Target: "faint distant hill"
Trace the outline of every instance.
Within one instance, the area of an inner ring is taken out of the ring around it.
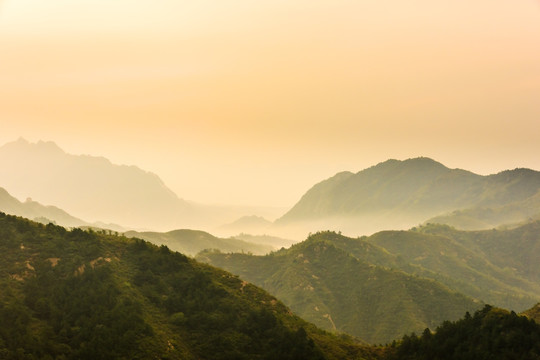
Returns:
[[[24,203],[12,196],[4,189],[0,187],[0,211],[10,214],[25,217],[39,222],[46,223],[51,222],[60,225],[68,227],[85,226],[90,224],[69,214],[61,209],[54,206],[45,206],[28,198]]]
[[[270,235],[256,235],[241,233],[234,236],[234,238],[246,241],[251,243],[262,244],[268,245],[277,248],[286,247],[290,246],[297,241]]]
[[[54,204],[64,209],[71,214],[92,221],[99,219],[117,223],[136,228],[170,229],[184,225],[188,226],[197,216],[197,210],[195,206],[177,197],[161,180],[157,175],[134,166],[116,165],[104,158],[85,155],[69,155],[52,142],[30,143],[23,138],[0,147],[0,183],[16,196],[31,197],[41,202]]]
[[[163,233],[157,232],[143,232],[129,231],[124,234],[127,236],[140,238],[151,242],[158,245],[167,245],[171,250],[176,251],[193,256],[205,249],[214,249],[225,253],[238,252],[250,253],[260,255],[268,253],[276,248],[267,244],[258,244],[234,238],[219,238],[203,231],[183,229]]]
[[[224,232],[237,233],[241,232],[248,233],[252,233],[259,234],[266,233],[273,223],[270,221],[265,219],[264,217],[252,215],[253,216],[244,216],[238,219],[231,223],[220,226],[217,230]]]
[[[540,214],[540,172],[527,169],[519,169],[504,171],[495,175],[483,176],[459,169],[450,169],[431,159],[422,157],[403,161],[389,160],[354,174],[350,172],[342,172],[313,186],[292,209],[275,222],[281,226],[308,223],[339,224],[335,226],[345,231],[353,225],[360,228],[363,226],[371,230],[407,228],[437,216],[434,221],[451,222],[455,227],[463,224],[464,228],[485,228],[510,222],[521,221]]]
[[[35,201],[28,197],[24,203],[12,196],[4,189],[0,187],[0,211],[9,214],[24,217],[45,224],[51,223],[67,227],[88,227],[113,230],[114,231],[125,231],[120,225],[102,222],[101,221],[90,223],[81,219],[74,217],[58,207],[49,205],[43,205]]]

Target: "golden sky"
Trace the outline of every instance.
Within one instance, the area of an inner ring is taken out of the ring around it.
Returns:
[[[53,140],[68,152],[105,156],[117,164],[132,164],[157,173],[181,198],[208,203],[292,206],[311,185],[344,169],[355,172],[389,158],[431,157],[447,165],[486,174],[517,167],[540,168],[540,2],[531,0],[272,0],[199,0],[195,1],[171,0],[139,1],[115,0],[0,0],[0,144],[22,137],[32,141]]]

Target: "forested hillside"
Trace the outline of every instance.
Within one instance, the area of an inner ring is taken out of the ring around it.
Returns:
[[[70,231],[52,224],[44,225],[0,213],[0,323],[0,357],[8,359],[142,359],[157,358],[180,359],[357,359],[375,356],[376,349],[370,349],[344,338],[330,335],[296,317],[280,301],[254,286],[226,272],[197,262],[164,246],[158,247],[142,240],[77,229]]]
[[[393,356],[388,357],[393,360],[430,360],[434,359],[447,360],[532,360],[540,358],[540,327],[535,321],[508,311],[486,305],[483,309],[476,312],[471,316],[468,312],[464,318],[454,322],[446,321],[433,332],[427,329],[419,336],[413,334],[404,336],[401,342],[397,345]]]
[[[203,252],[196,258],[225,269],[265,289],[279,298],[294,311],[304,318],[324,328],[349,333],[372,343],[385,343],[413,331],[420,331],[427,327],[435,327],[444,320],[457,319],[467,311],[474,311],[480,304],[434,281],[421,278],[373,264],[369,260],[356,257],[334,244],[333,236],[342,237],[334,233],[320,233],[312,236],[301,243],[266,256],[254,256],[246,254],[226,254],[213,251]]]

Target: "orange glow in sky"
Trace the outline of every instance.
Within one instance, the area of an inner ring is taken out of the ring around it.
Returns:
[[[104,156],[116,163],[133,164],[156,173],[182,198],[208,203],[292,206],[311,185],[342,170],[356,171],[390,158],[431,157],[450,167],[458,167],[484,174],[517,167],[540,168],[540,8],[537,1],[493,0],[450,1],[446,0],[383,0],[201,1],[5,0],[0,3],[0,145],[21,136],[31,140],[53,140],[69,152]]]

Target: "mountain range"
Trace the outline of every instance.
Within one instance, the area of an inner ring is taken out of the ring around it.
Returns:
[[[132,228],[146,227],[167,228],[175,224],[179,224],[186,220],[195,209],[193,205],[177,197],[155,174],[144,171],[134,166],[115,165],[105,158],[86,155],[72,155],[65,152],[52,142],[44,142],[30,143],[22,138],[0,147],[0,177],[3,187],[17,196],[30,197],[44,203],[55,204],[74,216],[93,221],[105,219]]]
[[[197,259],[228,270],[274,294],[301,316],[326,329],[347,332],[374,343],[391,341],[401,334],[414,331],[418,333],[427,327],[432,329],[444,320],[455,320],[465,312],[487,303],[519,311],[529,308],[540,300],[540,276],[536,262],[540,255],[540,222],[534,222],[513,229],[478,231],[460,231],[445,225],[428,225],[408,231],[383,231],[368,237],[352,238],[328,231],[314,234],[301,243],[265,256],[254,256],[246,254],[226,254],[214,251],[205,251],[198,255]]]
[[[250,242],[233,237],[229,238],[219,238],[203,231],[184,229],[180,229],[164,233],[154,232],[146,232],[128,231],[124,233],[124,236],[141,238],[157,245],[165,245],[173,251],[177,251],[190,256],[194,256],[201,251],[207,249],[216,249],[224,252],[251,253],[257,255],[262,255],[275,250],[275,247],[267,244],[257,243],[254,241]]]
[[[351,233],[369,233],[384,229],[405,229],[426,222],[446,223],[459,228],[480,230],[540,217],[540,172],[528,169],[507,170],[493,175],[483,176],[459,169],[450,169],[430,158],[415,158],[402,161],[396,160],[389,160],[356,173],[342,172],[313,186],[290,210],[274,223],[283,226],[304,226],[312,231],[322,226]]]
[[[406,333],[421,331],[427,327],[434,328],[445,320],[456,320],[466,312],[479,308],[481,304],[434,281],[409,275],[403,272],[375,265],[351,254],[334,244],[331,233],[321,234],[310,237],[304,242],[265,256],[255,256],[244,254],[225,254],[214,251],[205,251],[198,255],[197,259],[227,270],[265,289],[280,299],[296,313],[302,317],[327,330],[343,332],[357,336],[371,343],[385,343],[396,339]]]
[[[0,185],[19,198],[31,198],[41,203],[52,204],[77,219],[83,219],[88,223],[105,220],[125,228],[161,231],[183,228],[197,229],[215,232],[228,237],[239,233],[266,234],[300,241],[310,232],[330,229],[356,235],[364,235],[387,229],[408,229],[421,223],[441,223],[465,230],[489,229],[503,225],[521,223],[540,218],[540,172],[528,169],[507,170],[494,175],[484,176],[460,169],[451,169],[431,159],[422,157],[405,160],[389,160],[355,173],[342,172],[313,186],[292,208],[272,223],[260,216],[245,214],[259,209],[208,206],[181,199],[156,175],[133,166],[116,165],[104,158],[85,155],[70,155],[51,142],[30,143],[22,139],[0,146]],[[74,219],[69,220],[64,216],[66,227],[76,223]]]
[[[79,359],[140,358],[196,359],[377,359],[382,360],[447,358],[534,359],[540,356],[540,327],[533,321],[512,312],[487,306],[458,320],[435,321],[418,336],[413,333],[385,346],[369,346],[344,334],[335,335],[322,331],[296,316],[276,298],[232,274],[200,263],[164,246],[155,246],[143,240],[77,228],[68,230],[50,223],[46,225],[0,213],[0,287],[0,354],[5,358],[56,358]],[[322,299],[329,307],[312,308],[334,327],[348,318],[326,312],[336,304],[357,306],[356,312],[349,313],[351,333],[356,328],[379,326],[380,331],[372,335],[376,337],[391,333],[405,321],[416,327],[423,326],[419,321],[447,316],[464,305],[478,308],[479,304],[432,281],[376,266],[354,257],[333,244],[354,240],[335,233],[327,232],[312,235],[307,241],[265,257],[260,270],[273,270],[277,276],[271,279],[284,295],[289,291],[296,291],[295,299],[307,309]],[[538,304],[523,313],[530,318],[538,318]],[[279,269],[272,269],[270,257],[280,258]],[[360,318],[365,315],[370,310],[372,323],[363,323]],[[361,239],[358,248],[377,249]],[[251,259],[243,258],[240,265],[247,268]],[[530,235],[523,231],[522,238],[530,242]],[[481,236],[478,247],[487,241]],[[339,298],[340,293],[346,293],[345,301]],[[214,251],[201,256],[216,255]],[[245,254],[232,255],[253,258]],[[430,227],[425,232],[437,230]]]
[[[22,138],[6,144],[0,147],[0,186],[19,199],[31,198],[41,203],[54,205],[75,217],[90,223],[106,220],[106,222],[119,224],[124,228],[160,231],[182,228],[191,228],[211,230],[253,211],[264,213],[275,213],[276,209],[242,207],[205,205],[181,199],[155,174],[141,169],[135,166],[117,165],[103,157],[68,154],[53,142],[39,141],[33,144]]]

